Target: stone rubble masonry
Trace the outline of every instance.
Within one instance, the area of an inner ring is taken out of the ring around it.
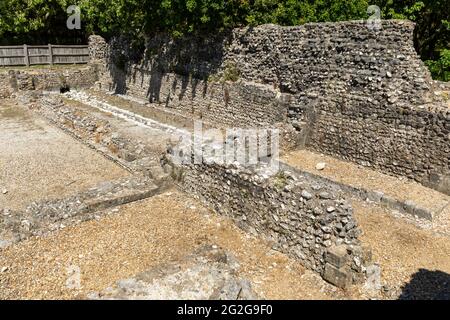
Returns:
[[[130,171],[150,174],[159,181],[165,174],[160,172],[159,160],[154,157],[147,157],[151,152],[142,144],[121,136],[104,120],[97,119],[84,110],[66,105],[57,95],[44,95],[40,101],[42,105],[35,110],[62,129],[108,158]],[[423,207],[418,206],[413,203],[392,198],[380,192],[350,186],[328,179],[324,177],[300,170],[284,163],[280,163],[282,168],[313,179],[342,190],[345,194],[364,201],[367,199],[384,205],[394,210],[432,221],[435,214],[439,213]],[[142,120],[129,114],[129,119],[135,121]],[[73,95],[76,99],[76,92],[70,92],[68,96]],[[149,106],[144,107],[149,110]],[[154,112],[162,111],[158,109]]]
[[[351,206],[344,200],[341,188],[297,171],[284,170],[271,178],[248,170],[211,164],[175,166],[169,154],[162,156],[152,154],[137,142],[118,134],[112,124],[75,105],[68,105],[59,95],[30,93],[22,96],[23,103],[77,139],[127,168],[134,174],[131,178],[107,183],[89,191],[69,198],[33,204],[25,211],[4,214],[0,219],[7,233],[0,236],[0,241],[5,244],[24,239],[31,235],[41,235],[84,219],[96,218],[97,212],[120,204],[145,198],[159,192],[169,185],[168,175],[188,193],[197,197],[214,210],[235,220],[239,227],[264,237],[272,242],[274,247],[302,261],[306,266],[319,273],[328,281],[342,288],[365,280],[365,268],[370,262],[370,256],[357,239],[361,232],[353,216]],[[336,251],[335,246],[346,250]],[[334,260],[328,257],[335,256]]]
[[[91,35],[89,38],[89,51],[90,63],[94,63],[97,61],[101,61],[105,59],[106,59],[107,49],[108,51],[108,45],[104,38],[100,36],[96,35]]]
[[[280,165],[282,169],[295,172],[301,175],[304,175],[321,182],[322,184],[326,184],[338,188],[347,195],[355,199],[359,199],[363,201],[369,201],[380,204],[388,208],[403,214],[408,214],[418,218],[433,221],[434,217],[442,212],[445,207],[437,211],[417,205],[417,204],[410,200],[405,200],[397,199],[382,192],[361,187],[357,187],[338,182],[322,176],[296,168],[284,163],[280,162]]]
[[[25,239],[31,236],[40,236],[66,227],[70,225],[97,218],[106,209],[147,198],[165,190],[171,183],[170,178],[162,169],[160,165],[160,155],[148,149],[142,144],[118,133],[112,125],[107,121],[100,119],[80,108],[66,105],[60,96],[52,94],[44,94],[33,91],[20,95],[20,100],[31,109],[79,141],[130,171],[132,175],[128,177],[113,181],[108,181],[86,191],[67,198],[48,201],[33,202],[24,211],[12,211],[6,208],[0,210],[0,249],[11,244]]]
[[[450,112],[446,102],[434,95],[434,84],[428,71],[415,52],[412,39],[414,24],[408,21],[382,21],[382,31],[369,30],[365,21],[330,23],[315,23],[292,27],[265,25],[254,28],[235,29],[229,34],[194,38],[190,37],[174,40],[162,35],[147,40],[147,49],[141,62],[123,37],[113,38],[108,45],[97,36],[91,40],[92,61],[98,66],[99,77],[96,87],[147,99],[163,108],[208,121],[223,127],[230,126],[246,128],[276,126],[285,128],[283,147],[305,147],[379,170],[392,175],[405,176],[444,193],[450,194],[449,144]]]
[[[61,88],[77,88],[79,89],[92,87],[98,78],[96,67],[92,65],[63,68],[60,66],[53,68],[47,68],[11,69],[8,71],[0,71],[0,97],[6,98],[15,93],[29,91],[60,91]]]
[[[113,300],[147,300],[152,299],[175,300],[204,300],[254,300],[262,298],[255,293],[250,282],[238,275],[239,263],[232,254],[214,245],[205,245],[197,249],[192,253],[183,258],[155,266],[130,278],[119,280],[115,287],[109,287],[102,291],[89,294],[88,298],[92,299]]]
[[[68,105],[59,95],[51,94],[40,95],[33,92],[22,96],[23,103],[77,139],[129,169],[135,175],[123,182],[111,182],[89,191],[69,198],[34,204],[23,212],[1,214],[1,222],[6,232],[0,236],[2,246],[35,235],[41,235],[87,219],[94,218],[107,208],[150,196],[168,186],[168,173],[188,193],[198,197],[214,210],[235,220],[239,227],[264,237],[272,242],[274,247],[302,261],[304,265],[321,274],[328,281],[342,288],[364,280],[366,267],[370,262],[370,256],[357,239],[361,232],[352,214],[352,208],[344,199],[340,188],[299,172],[284,170],[272,178],[246,170],[206,164],[171,168],[170,155],[165,155],[162,159],[146,151],[144,147],[116,132],[114,125],[75,105]],[[327,258],[335,251],[335,245],[345,248],[334,261]],[[346,263],[334,263],[342,260]]]
[[[36,202],[30,204],[24,211],[14,211],[7,209],[0,209],[0,249],[33,236],[41,236],[81,222],[98,218],[103,213],[100,211],[110,208],[150,197],[163,190],[157,186],[152,179],[147,176],[141,175],[134,175],[134,176],[123,178],[113,181],[104,182],[93,188],[70,197],[62,199]]]
[[[171,175],[182,190],[198,199],[213,210],[232,219],[241,228],[270,242],[275,249],[285,253],[301,261],[304,266],[321,274],[326,280],[339,287],[347,287],[352,284],[364,281],[366,268],[371,262],[370,250],[362,246],[358,238],[361,233],[350,206],[344,198],[340,189],[294,172],[281,170],[274,176],[270,176],[261,171],[257,171],[232,165],[227,166],[214,163],[190,164],[177,164],[169,153],[163,162],[165,168]]]
[[[84,109],[64,103],[60,96],[51,94],[47,94],[30,100],[36,100],[36,102],[28,102],[29,107],[55,125],[78,140],[129,171],[134,174],[142,174],[150,177],[155,180],[158,184],[165,184],[168,176],[163,172],[159,162],[160,154],[155,154],[154,150],[147,147],[144,143],[135,140],[117,132],[110,122],[106,120],[98,118]]]

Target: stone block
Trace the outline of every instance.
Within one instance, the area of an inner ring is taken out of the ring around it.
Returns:
[[[326,253],[325,260],[332,265],[338,268],[340,268],[344,266],[347,262],[348,261],[348,257],[346,247],[345,245],[341,245],[337,246],[334,246],[328,249]]]
[[[417,206],[414,209],[414,210],[413,214],[416,215],[421,218],[428,219],[426,220],[432,221],[433,219],[433,214],[427,209]]]
[[[370,292],[377,291],[381,290],[381,269],[379,265],[375,264],[368,266],[366,272],[367,278],[365,283],[364,284],[363,289]]]
[[[384,195],[384,193],[380,191],[371,191],[367,193],[367,197],[370,201],[377,202],[381,202],[382,199]]]
[[[351,272],[348,268],[342,267],[344,268],[337,268],[334,266],[328,263],[326,263],[323,275],[324,280],[325,280],[338,287],[344,289],[349,287],[352,283],[352,277]]]

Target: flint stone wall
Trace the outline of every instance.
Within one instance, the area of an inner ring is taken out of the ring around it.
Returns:
[[[354,217],[352,208],[343,197],[339,189],[311,178],[293,172],[281,171],[274,176],[270,176],[234,166],[228,166],[212,163],[176,165],[169,159],[172,175],[182,189],[197,198],[217,212],[234,220],[239,227],[255,235],[262,237],[271,242],[274,248],[288,254],[301,261],[303,265],[319,273],[327,280],[340,287],[346,287],[351,284],[363,281],[365,277],[366,266],[371,262],[370,250],[362,247],[358,238],[361,232]]]
[[[235,29],[230,34],[212,36],[208,38],[186,38],[175,40],[162,36],[147,40],[147,51],[139,64],[123,37],[114,39],[109,44],[105,55],[100,55],[100,80],[97,85],[105,89],[144,98],[165,108],[196,118],[214,122],[219,126],[258,127],[282,125],[290,134],[284,136],[290,143],[284,145],[309,148],[377,169],[389,174],[409,177],[425,185],[450,194],[450,145],[449,141],[450,115],[448,105],[434,99],[430,74],[415,52],[412,39],[414,24],[407,21],[382,21],[382,29],[378,31],[370,30],[365,21],[311,24],[293,27],[266,25],[254,28]],[[226,78],[230,71],[238,72],[238,78]]]
[[[58,91],[62,88],[74,88],[79,89],[92,87],[98,79],[96,67],[92,65],[88,66],[63,68],[22,69],[12,69],[8,71],[4,71],[0,72],[0,96],[5,98],[16,92],[36,90]]]

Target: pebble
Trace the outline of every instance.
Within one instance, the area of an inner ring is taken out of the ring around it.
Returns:
[[[321,170],[325,169],[326,165],[326,163],[322,162],[316,164],[316,168],[317,170]]]
[[[305,190],[303,190],[301,194],[301,196],[307,200],[310,200],[313,196],[312,194]]]
[[[0,238],[0,249],[8,247],[11,243],[12,242],[5,240],[1,240]]]
[[[2,194],[7,194],[8,192],[8,190],[7,189],[3,189],[2,192]]]
[[[329,193],[324,191],[323,193],[322,191],[319,195],[320,198],[323,199],[331,199],[332,197]]]
[[[332,244],[333,243],[329,240],[328,240],[324,241],[325,248],[326,247],[330,247]]]

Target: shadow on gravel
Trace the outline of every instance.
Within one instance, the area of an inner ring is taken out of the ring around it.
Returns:
[[[402,288],[402,292],[399,298],[401,300],[450,300],[450,274],[440,271],[430,271],[425,269],[421,269],[411,277],[411,281]]]

